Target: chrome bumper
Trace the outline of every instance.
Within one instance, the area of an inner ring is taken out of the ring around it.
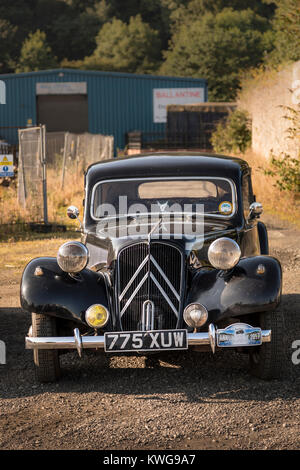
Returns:
[[[81,336],[78,328],[74,328],[74,337],[33,337],[29,335],[25,339],[25,345],[26,349],[77,349],[78,353],[81,356],[82,349],[104,349],[104,336]],[[210,345],[213,352],[215,352],[216,344],[216,330],[213,324],[209,324],[209,332],[192,333],[188,333],[188,346],[201,346]],[[271,330],[262,330],[262,342],[271,342]]]

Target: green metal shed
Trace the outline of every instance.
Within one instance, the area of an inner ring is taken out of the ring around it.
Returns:
[[[200,79],[94,71],[87,71],[68,69],[57,69],[27,73],[0,75],[0,136],[12,144],[17,144],[17,128],[46,123],[47,131],[64,131],[97,133],[114,136],[116,148],[124,149],[126,133],[136,130],[144,132],[164,132],[166,125],[166,108],[168,104],[179,104],[203,102],[207,102],[207,83],[205,79]]]

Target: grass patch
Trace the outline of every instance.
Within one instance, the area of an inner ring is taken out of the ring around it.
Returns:
[[[43,233],[37,232],[30,230],[30,227],[22,223],[20,227],[15,224],[15,231],[9,231],[5,233],[5,226],[0,226],[0,245],[20,241],[28,241],[56,239],[66,240],[73,239],[80,239],[80,231],[78,230],[69,229],[63,232],[59,231],[54,231],[50,233]]]
[[[0,185],[0,240],[45,238],[40,234],[31,233],[30,223],[35,222],[39,223],[43,221],[43,214],[42,209],[37,210],[35,202],[28,200],[25,208],[18,203],[18,195],[17,180],[13,180],[8,187]],[[82,169],[79,169],[75,172],[68,171],[66,174],[65,184],[62,190],[61,183],[57,176],[57,171],[51,168],[47,170],[47,185],[48,219],[50,224],[65,225],[67,230],[71,230],[75,231],[78,227],[78,222],[70,220],[66,214],[67,207],[71,205],[76,205],[82,213],[82,203],[84,195],[84,177]],[[56,235],[52,234],[51,237]]]
[[[264,210],[270,214],[295,224],[300,229],[300,202],[299,195],[284,191],[280,191],[276,184],[276,176],[267,175],[263,172],[269,168],[269,161],[250,150],[239,156],[243,159],[247,161],[252,169],[252,178],[254,194],[256,195],[256,199],[263,204]]]
[[[68,240],[73,240],[80,237],[78,232],[75,237],[70,237],[70,233],[65,233],[66,237],[61,237],[61,234],[52,234],[51,238],[48,236],[44,238],[27,240],[18,240],[20,241],[9,240],[9,242],[0,242],[0,250],[1,268],[3,271],[3,275],[8,274],[10,278],[18,278],[27,264],[34,258],[47,256],[56,257],[59,246]]]

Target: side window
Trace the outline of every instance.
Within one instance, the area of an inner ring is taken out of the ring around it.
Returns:
[[[250,204],[254,201],[254,198],[252,188],[251,178],[250,174],[244,174],[242,180],[242,192],[243,206],[244,216],[246,217],[248,216]]]

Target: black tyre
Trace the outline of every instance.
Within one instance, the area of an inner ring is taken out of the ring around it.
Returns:
[[[284,319],[282,312],[278,311],[268,312],[260,314],[260,326],[262,330],[271,330],[271,342],[267,343],[263,343],[260,347],[254,348],[250,353],[250,373],[255,376],[264,380],[268,380],[281,377],[285,369],[287,356],[284,335],[285,334]]]
[[[60,368],[58,350],[41,350],[34,350],[33,353],[36,375],[38,382],[55,382],[60,376]],[[32,313],[32,335],[38,337],[49,337],[57,335],[55,318],[42,314]]]

